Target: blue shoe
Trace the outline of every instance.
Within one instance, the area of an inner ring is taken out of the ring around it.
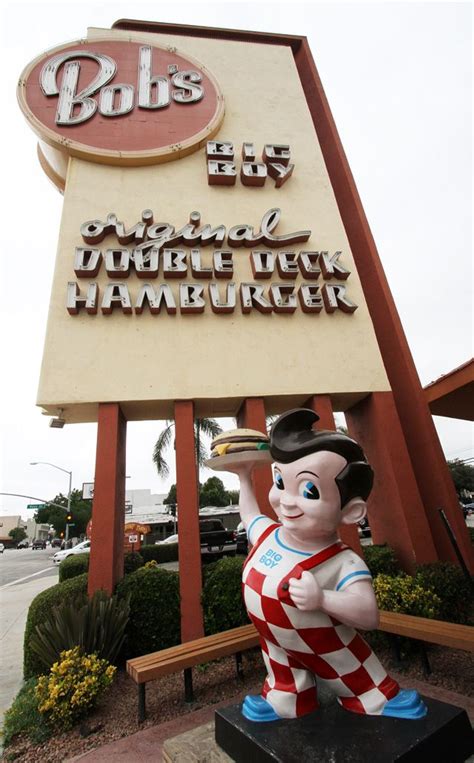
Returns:
[[[280,720],[280,716],[278,716],[270,704],[260,695],[247,695],[242,706],[242,715],[249,720],[256,722],[266,722]]]
[[[426,706],[416,690],[400,690],[398,694],[386,703],[381,714],[383,716],[410,719],[419,719],[425,717],[428,711]]]

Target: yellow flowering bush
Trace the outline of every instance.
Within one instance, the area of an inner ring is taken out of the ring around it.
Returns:
[[[380,573],[373,581],[373,585],[379,609],[422,617],[436,619],[439,615],[441,604],[441,600],[433,590],[419,585],[414,578],[408,575],[402,575],[394,577]]]
[[[61,652],[59,661],[53,664],[48,675],[40,676],[35,690],[39,712],[45,716],[49,724],[64,729],[70,729],[75,722],[90,711],[103,691],[112,683],[116,670],[107,660],[100,659],[94,654],[83,654],[79,646],[69,650]]]

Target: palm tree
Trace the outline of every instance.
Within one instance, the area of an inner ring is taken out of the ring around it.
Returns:
[[[222,428],[216,420],[211,418],[202,418],[194,420],[194,428],[197,468],[201,468],[208,456],[207,451],[202,441],[203,434],[213,438],[222,432]],[[172,441],[174,422],[167,419],[165,428],[160,434],[155,444],[153,452],[152,459],[156,467],[159,476],[165,479],[169,476],[169,467],[164,455],[166,450],[170,447]]]

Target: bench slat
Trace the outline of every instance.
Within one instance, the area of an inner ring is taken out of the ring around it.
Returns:
[[[129,660],[127,664],[131,665],[137,670],[146,668],[150,665],[154,665],[158,662],[166,662],[170,657],[193,652],[198,654],[200,650],[208,651],[213,649],[215,645],[225,645],[228,641],[237,642],[241,639],[245,639],[250,634],[257,634],[254,626],[250,624],[209,636],[180,644],[175,646]]]
[[[381,611],[379,630],[436,644],[470,651],[474,651],[474,629],[469,626],[424,618],[397,613]]]
[[[222,645],[217,645],[213,648],[208,650],[191,651],[190,653],[172,656],[166,661],[137,670],[127,664],[127,670],[137,683],[145,683],[149,681],[171,673],[181,671],[199,664],[231,655],[239,651],[244,651],[258,645],[260,640],[256,631],[254,635],[250,635],[246,638],[241,638],[237,641],[228,641]]]
[[[258,634],[255,627],[251,624],[207,637],[184,643],[176,646],[127,661],[127,671],[138,684],[209,661],[251,648],[259,644]]]

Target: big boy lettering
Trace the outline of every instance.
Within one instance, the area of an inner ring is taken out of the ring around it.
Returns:
[[[270,569],[272,569],[279,564],[282,558],[282,555],[270,548],[260,557],[259,562],[263,564]]]

